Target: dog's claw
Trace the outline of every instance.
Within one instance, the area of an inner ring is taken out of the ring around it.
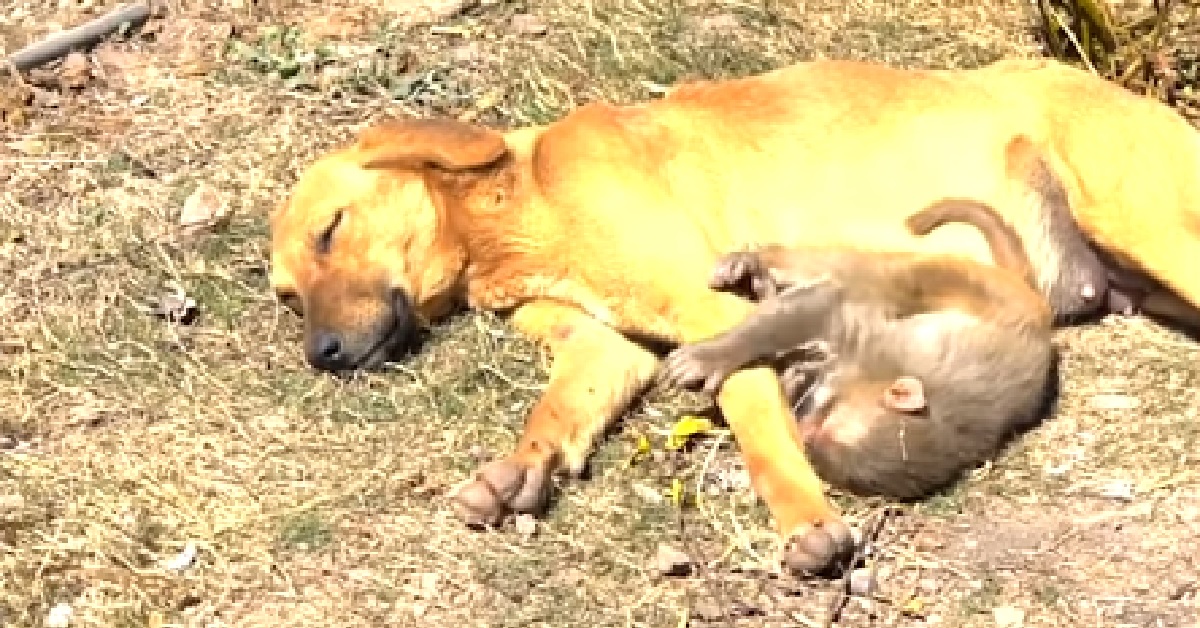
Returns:
[[[454,489],[449,496],[454,512],[470,527],[499,526],[510,513],[536,513],[541,511],[545,504],[549,489],[548,474],[543,470],[524,466],[514,461],[504,459],[491,462],[479,469],[472,478]]]
[[[795,575],[812,575],[828,572],[831,568],[847,559],[854,552],[854,540],[851,531],[847,525],[839,520],[823,521],[795,531],[786,541],[783,553],[783,561],[788,570]]]

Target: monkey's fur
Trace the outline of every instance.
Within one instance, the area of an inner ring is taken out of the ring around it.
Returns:
[[[909,218],[907,225],[913,233],[924,235],[945,222],[967,222],[982,230],[992,250],[997,267],[949,256],[811,248],[791,249],[775,246],[727,255],[718,262],[710,285],[715,289],[731,291],[747,288],[761,304],[742,323],[713,338],[679,347],[665,358],[658,377],[666,384],[715,392],[732,372],[757,361],[779,364],[789,351],[813,341],[826,341],[832,356],[815,383],[805,389],[796,382],[799,369],[788,369],[783,383],[796,404],[801,436],[812,466],[825,481],[856,493],[915,499],[954,481],[963,471],[993,455],[1012,434],[1034,424],[1042,415],[1057,377],[1051,337],[1052,309],[1032,286],[1033,271],[1019,237],[988,205],[962,199],[937,203]]]

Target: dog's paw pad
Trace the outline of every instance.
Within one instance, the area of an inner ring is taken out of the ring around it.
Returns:
[[[491,462],[479,469],[472,478],[454,489],[449,496],[452,507],[460,519],[469,526],[498,526],[511,513],[535,513],[543,506],[548,485],[546,474],[506,459]]]
[[[829,572],[833,567],[844,561],[853,553],[854,541],[849,527],[839,520],[834,520],[817,523],[792,533],[784,546],[783,561],[788,570],[796,575],[816,575]]]

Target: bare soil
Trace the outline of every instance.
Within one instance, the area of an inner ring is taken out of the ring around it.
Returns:
[[[306,163],[389,114],[450,115],[502,127],[546,122],[590,100],[642,101],[682,78],[738,76],[818,56],[871,59],[912,67],[971,67],[1005,56],[1042,56],[1031,3],[1021,0],[600,1],[170,0],[141,33],[103,45],[87,56],[0,87],[0,626],[821,626],[840,597],[841,581],[793,579],[776,573],[771,522],[748,488],[731,440],[718,430],[679,452],[665,448],[665,432],[697,402],[687,397],[646,399],[600,447],[587,480],[562,483],[546,520],[487,533],[465,530],[448,512],[442,496],[477,464],[510,448],[546,377],[546,356],[494,316],[467,313],[437,328],[426,352],[385,372],[337,379],[314,372],[301,361],[299,321],[275,303],[266,282],[266,217]],[[876,590],[842,600],[841,626],[1196,626],[1200,513],[1200,344],[1142,318],[1123,318],[1063,330],[1064,388],[1056,413],[1002,457],[941,496],[894,509],[868,557]],[[57,28],[75,25],[117,5],[113,0],[10,2],[0,7],[0,53],[7,54]],[[1184,16],[1171,32],[1178,74],[1199,93],[1200,30]],[[665,542],[699,563],[689,577],[657,577],[651,559]],[[834,494],[850,521],[862,527],[885,511],[886,504]],[[216,194],[200,205],[201,234],[184,233],[180,211],[201,184]],[[1188,116],[1200,112],[1199,96],[1176,103]]]

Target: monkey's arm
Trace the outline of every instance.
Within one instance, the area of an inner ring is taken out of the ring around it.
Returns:
[[[830,322],[842,300],[843,290],[840,285],[827,281],[808,286],[794,286],[758,305],[741,323],[709,339],[681,346],[665,358],[658,373],[659,382],[671,386],[689,388],[699,385],[708,393],[715,393],[732,373],[751,364],[772,358],[781,353],[823,336],[829,330]]]
[[[847,263],[847,254],[843,251],[815,248],[794,249],[778,245],[769,245],[753,250],[732,252],[721,256],[715,264],[709,283],[711,289],[732,293],[759,302],[774,298],[780,290],[792,286],[807,286],[823,280],[833,275],[840,275]]]

